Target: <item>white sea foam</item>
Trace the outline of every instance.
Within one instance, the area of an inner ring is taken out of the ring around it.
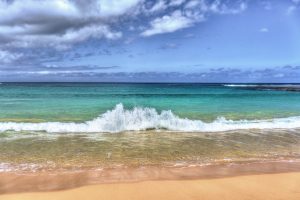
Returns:
[[[255,87],[259,85],[249,84],[225,84],[222,86],[229,87]]]
[[[193,120],[185,118],[181,118],[172,113],[172,111],[163,111],[160,113],[153,108],[144,108],[136,107],[131,110],[125,110],[122,104],[118,104],[114,109],[106,112],[93,120],[82,123],[68,123],[56,122],[32,123],[0,122],[0,132],[11,130],[16,131],[43,131],[56,133],[60,133],[67,132],[65,133],[104,132],[112,132],[135,131],[153,129],[159,130],[162,129],[166,129],[172,131],[199,132],[215,132],[245,129],[291,129],[300,128],[300,116],[295,117],[281,118],[266,120],[241,120],[235,121],[226,119],[221,117],[212,122],[208,123],[198,120]]]
[[[29,163],[27,163],[15,165],[8,163],[0,163],[0,173],[4,172],[8,172],[23,171],[35,171],[42,168],[42,166],[37,164]]]

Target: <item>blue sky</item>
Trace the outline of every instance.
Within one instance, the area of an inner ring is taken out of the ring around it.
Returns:
[[[83,81],[160,82],[300,82],[300,0],[144,0],[0,0],[0,81]]]

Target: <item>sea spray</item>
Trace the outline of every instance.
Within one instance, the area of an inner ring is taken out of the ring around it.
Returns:
[[[284,118],[278,118],[266,120],[239,120],[235,121],[226,119],[221,116],[212,122],[204,122],[200,120],[194,120],[186,118],[181,118],[177,116],[170,110],[165,110],[158,113],[155,108],[141,107],[135,107],[130,110],[125,109],[122,104],[117,104],[114,109],[107,111],[91,121],[87,121],[83,123],[72,123],[55,122],[33,123],[0,122],[0,131],[2,132],[10,130],[17,131],[45,131],[51,133],[80,133],[107,132],[114,133],[126,131],[139,131],[152,129],[157,130],[165,129],[171,131],[196,132],[218,132],[234,130],[251,129],[289,129],[300,128],[300,116]]]

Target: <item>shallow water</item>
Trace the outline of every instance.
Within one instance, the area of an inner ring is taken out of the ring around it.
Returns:
[[[300,158],[300,130],[248,130],[246,131],[238,131],[219,133],[188,133],[156,131],[113,133],[72,134],[36,133],[18,133],[19,137],[15,137],[15,133],[11,132],[2,133],[0,141],[0,159],[2,163],[0,166],[0,171],[16,171],[21,170],[28,171],[66,169],[66,170],[91,169],[117,167],[166,166],[180,166],[199,165],[246,162],[295,159]]]

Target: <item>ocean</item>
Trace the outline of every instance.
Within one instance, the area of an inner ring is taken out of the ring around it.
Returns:
[[[196,166],[211,165],[223,163],[240,163],[288,160],[289,161],[297,160],[300,156],[300,93],[297,85],[219,84],[178,84],[97,83],[1,83],[0,88],[0,172],[22,171],[102,169],[119,167],[176,166]]]

